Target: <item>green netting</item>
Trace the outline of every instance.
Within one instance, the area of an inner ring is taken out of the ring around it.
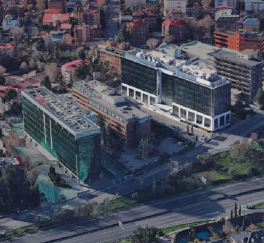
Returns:
[[[44,112],[45,122],[45,128],[44,125],[43,111],[33,104],[27,99],[24,97],[22,97],[22,105],[24,116],[24,126],[25,130],[28,134],[62,163],[70,170],[76,175],[76,156],[77,154],[78,165],[79,169],[78,170],[79,179],[84,180],[91,177],[96,174],[100,173],[101,165],[101,149],[100,134],[97,135],[79,139],[75,141],[74,135],[70,133],[46,114]],[[52,140],[53,149],[51,146],[50,126],[51,126]],[[45,140],[45,134],[46,136],[46,143]]]

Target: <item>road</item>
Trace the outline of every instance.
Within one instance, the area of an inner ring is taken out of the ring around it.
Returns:
[[[72,237],[61,242],[101,242],[130,234],[139,225],[146,226],[144,225],[155,226],[161,228],[184,223],[230,215],[230,210],[234,205],[236,201],[238,205],[256,204],[254,203],[264,201],[263,189],[264,187],[264,178],[257,178],[257,179],[245,181],[208,190],[204,190],[189,194],[182,195],[154,202],[115,213],[101,216],[91,219],[81,220],[51,227],[39,232],[10,240],[4,242],[25,242],[29,243],[34,242],[47,242],[63,237]],[[124,231],[119,229],[117,224],[120,220],[124,225]],[[84,235],[78,236],[75,235],[80,233]],[[87,231],[96,231],[90,232],[87,236]],[[220,211],[225,209],[225,213]]]
[[[111,39],[109,38],[114,38],[119,35],[119,30],[117,25],[119,24],[120,27],[120,18],[119,1],[117,0],[109,0],[109,7],[107,15],[106,32],[106,40]],[[117,3],[118,1],[118,5]]]

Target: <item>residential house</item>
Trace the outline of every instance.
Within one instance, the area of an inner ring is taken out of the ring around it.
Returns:
[[[59,24],[64,23],[69,23],[69,13],[65,14],[44,14],[42,23],[44,24],[42,25],[48,25],[54,27],[55,27]]]
[[[139,44],[144,44],[146,43],[149,30],[149,28],[148,23],[144,20],[133,20],[132,22],[128,23],[127,28],[129,35],[129,41],[130,43],[138,45]]]
[[[162,23],[162,34],[165,36],[173,35],[176,39],[181,40],[185,40],[189,38],[190,38],[190,29],[189,25],[185,20],[181,20],[176,18],[170,18],[168,19]]]

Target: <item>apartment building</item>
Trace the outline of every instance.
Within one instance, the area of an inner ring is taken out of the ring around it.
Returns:
[[[172,107],[172,114],[182,119],[211,131],[216,130],[230,124],[231,118],[230,112],[231,98],[231,83],[223,77],[218,75],[217,71],[206,68],[200,68],[194,65],[186,63],[188,61],[174,59],[163,54],[155,51],[148,53],[139,49],[134,49],[125,53],[125,56],[121,58],[122,72],[122,92],[129,96],[139,100],[149,105],[157,103],[162,103]]]
[[[73,82],[74,73],[76,68],[82,64],[82,60],[75,60],[73,61],[62,65],[61,70],[62,75],[63,77],[63,81],[67,84],[69,84]],[[88,60],[84,60],[84,61],[88,66],[89,62]]]
[[[253,13],[254,11],[261,12],[263,11],[263,1],[261,0],[246,0],[244,1],[245,3],[245,11],[250,12],[248,13]]]
[[[240,21],[240,16],[236,14],[235,8],[226,6],[227,7],[219,7],[215,9],[215,29],[222,29],[226,26],[231,30],[235,31],[239,29],[238,28]]]
[[[231,7],[236,8],[236,0],[214,0],[215,5],[215,9],[217,7],[227,6]]]
[[[94,5],[88,4],[89,5],[85,5],[80,8],[78,16],[80,25],[81,24],[84,23],[87,25],[89,25],[96,29],[101,29],[100,16],[100,9]]]
[[[229,51],[221,49],[209,54],[208,63],[208,67],[217,70],[218,73],[225,76],[229,80],[231,81],[231,87],[243,92],[244,99],[250,102],[252,102],[256,94],[258,89],[262,87],[263,75],[262,76],[263,68],[263,61],[259,60],[257,56],[259,50],[246,50],[239,52],[229,52]]]
[[[79,42],[80,43],[85,44],[85,43],[94,41],[94,28],[84,23],[81,25],[75,25],[74,28],[74,36],[75,42]]]
[[[61,9],[65,14],[66,10],[66,0],[48,0],[48,9]]]
[[[186,0],[164,0],[164,16],[167,16],[168,14],[179,13],[184,13],[185,15],[186,11]]]
[[[177,40],[185,40],[189,38],[190,38],[190,30],[189,25],[185,20],[181,20],[176,18],[171,18],[169,19],[168,19],[162,23],[162,33],[164,36],[168,36],[170,35],[174,36]]]
[[[263,44],[264,34],[262,33],[258,34],[257,32],[251,33],[253,32],[247,32],[247,31],[243,29],[237,30],[239,31],[223,30],[218,29],[214,32],[214,36],[215,46],[219,47],[223,47],[234,50],[241,51],[248,49],[252,49],[263,50]]]
[[[151,124],[150,122],[151,116],[137,108],[131,105],[123,95],[121,95],[108,86],[98,81],[95,80],[91,81],[79,81],[74,83],[73,88],[73,95],[74,97],[80,105],[87,107],[92,110],[97,114],[101,114],[107,127],[108,123],[119,135],[122,140],[123,138],[125,146],[130,146],[134,147],[137,146],[139,141],[144,138],[147,134],[151,133]]]
[[[147,8],[137,12],[134,12],[132,15],[132,19],[135,20],[143,20],[143,19],[148,23],[149,29],[156,29],[157,25],[156,27],[156,13],[151,9]]]
[[[125,0],[125,8],[129,8],[133,6],[133,5],[138,6],[139,5],[146,4],[146,0]]]
[[[133,20],[133,21],[127,24],[127,30],[129,34],[129,41],[131,44],[135,44],[137,45],[146,43],[149,30],[149,28],[148,23],[144,20]]]
[[[252,32],[257,31],[255,30],[259,28],[260,20],[257,20],[259,19],[253,17],[252,15],[248,15],[243,18],[243,29],[247,31],[248,32]]]
[[[101,171],[101,149],[100,128],[95,124],[96,120],[96,116],[94,112],[77,104],[71,95],[55,95],[45,88],[41,87],[40,88],[28,90],[22,92],[22,104],[25,134],[27,138],[31,138],[37,146],[42,146],[48,152],[58,159],[60,164],[68,175],[82,181],[92,178],[99,175]]]

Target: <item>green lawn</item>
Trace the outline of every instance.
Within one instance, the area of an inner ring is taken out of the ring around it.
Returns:
[[[38,229],[38,226],[34,225],[31,225],[24,227],[13,230],[6,232],[5,231],[5,236],[11,236],[15,233],[24,233],[22,232],[33,230]]]

